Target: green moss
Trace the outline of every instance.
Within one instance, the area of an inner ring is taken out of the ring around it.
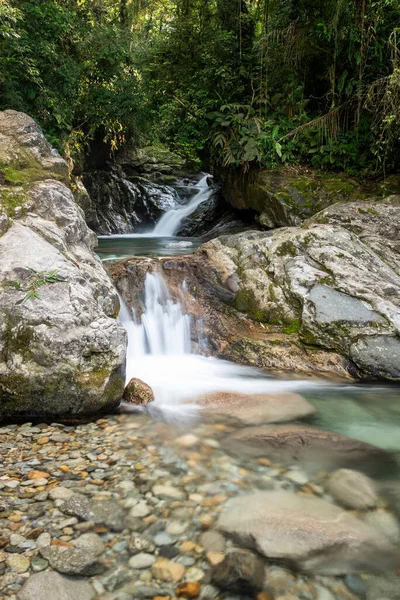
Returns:
[[[291,183],[291,187],[292,187],[301,193],[310,195],[317,191],[319,186],[317,181],[314,179],[303,178],[295,181],[296,182]]]
[[[15,216],[15,211],[16,207],[21,206],[24,213],[25,211],[24,206],[28,198],[26,193],[23,188],[8,188],[0,186],[0,206],[2,209],[8,216],[13,217]]]
[[[247,314],[252,320],[259,322],[268,322],[268,315],[266,311],[260,310],[257,304],[253,290],[243,290],[238,291],[235,297],[234,304],[235,308],[239,311]]]
[[[5,353],[18,354],[26,360],[30,358],[31,354],[31,348],[34,335],[33,328],[25,324],[18,315],[11,316],[4,311],[3,314],[3,321],[5,324],[5,330],[3,336],[3,345]]]
[[[281,244],[275,253],[279,256],[285,256],[289,255],[293,257],[297,255],[297,250],[294,244],[290,241],[286,241]]]
[[[322,285],[332,286],[334,285],[334,281],[332,277],[328,275],[323,277],[318,280],[318,283]]]
[[[282,329],[282,332],[286,334],[294,334],[299,332],[301,327],[301,321],[298,319],[294,319],[290,324]]]

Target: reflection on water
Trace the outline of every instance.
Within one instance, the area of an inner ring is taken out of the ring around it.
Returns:
[[[97,253],[103,261],[112,262],[116,262],[134,256],[178,256],[192,253],[199,247],[202,241],[196,238],[173,237],[166,237],[154,236],[150,234],[133,234],[129,235],[123,235],[101,236],[98,238],[99,242]]]

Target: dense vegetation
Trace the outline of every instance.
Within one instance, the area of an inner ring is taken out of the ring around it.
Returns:
[[[308,163],[314,166],[361,172],[396,169],[400,159],[400,0],[0,0],[0,107],[27,111],[41,124],[50,140],[73,158],[86,151],[89,140],[106,140],[112,150],[132,139],[138,143],[162,141],[194,161],[206,156],[223,165],[241,165],[245,170],[252,164]]]

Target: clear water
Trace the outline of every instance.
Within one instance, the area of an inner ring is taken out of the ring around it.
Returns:
[[[167,237],[155,237],[151,234],[130,234],[128,235],[121,235],[99,236],[97,252],[101,259],[106,262],[117,262],[133,256],[144,256],[148,257],[165,256],[178,256],[193,253],[202,243],[200,239],[169,236]],[[191,246],[177,245],[182,242],[191,243]],[[174,247],[168,247],[173,243]]]

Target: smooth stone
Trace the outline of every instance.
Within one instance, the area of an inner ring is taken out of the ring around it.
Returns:
[[[284,561],[302,571],[320,574],[337,575],[363,571],[380,572],[391,567],[396,568],[400,565],[398,551],[380,533],[335,505],[318,498],[280,491],[278,492],[257,492],[238,497],[230,501],[220,516],[217,525],[219,530],[271,559]]]
[[[207,552],[224,552],[226,544],[225,538],[217,531],[210,530],[205,532],[201,534],[199,541],[200,545],[204,547]]]
[[[165,532],[160,532],[154,536],[154,543],[158,546],[167,546],[173,544],[174,542],[173,538],[167,533]]]
[[[400,524],[394,515],[388,512],[378,511],[364,513],[361,518],[364,522],[376,529],[386,537],[391,543],[396,544],[400,543]]]
[[[301,395],[293,393],[259,394],[251,395],[228,392],[216,392],[191,400],[201,407],[202,414],[212,417],[218,416],[230,420],[235,420],[246,425],[258,425],[293,421],[315,415],[315,408]]]
[[[23,555],[19,554],[8,554],[6,558],[6,564],[8,568],[17,573],[22,573],[27,572],[30,566],[30,562],[29,558]]]
[[[252,595],[263,588],[265,576],[265,570],[262,562],[256,555],[243,551],[234,551],[229,553],[225,556],[224,560],[215,566],[212,575],[212,582],[218,587],[224,590],[233,591],[245,595],[247,594]]]
[[[378,497],[375,488],[374,482],[368,477],[360,472],[348,469],[341,469],[334,472],[330,477],[327,484],[327,490],[339,504],[351,508],[358,510],[362,510],[374,508],[378,501]]]
[[[154,555],[145,553],[140,553],[131,557],[129,561],[129,567],[132,569],[146,569],[152,566],[157,560]]]
[[[41,558],[36,556],[32,558],[31,563],[31,567],[33,572],[40,572],[44,570],[48,567],[49,564],[47,560]]]
[[[73,547],[65,547],[51,546],[40,550],[41,554],[50,564],[53,569],[61,573],[71,575],[84,575],[91,574],[91,567],[97,563],[97,557],[83,550]]]
[[[102,540],[98,534],[94,533],[84,533],[78,538],[72,541],[73,545],[77,548],[95,556],[101,555],[105,550],[105,546]]]
[[[183,500],[184,496],[183,492],[176,488],[171,486],[163,485],[157,485],[153,487],[152,491],[154,495],[161,498],[179,500]]]
[[[144,517],[150,514],[151,510],[148,505],[144,502],[140,502],[134,506],[130,511],[129,516],[136,518],[137,517]]]
[[[400,576],[388,572],[386,575],[380,576],[368,576],[366,579],[367,594],[366,596],[367,600],[400,600]]]
[[[56,487],[51,490],[50,489],[49,495],[50,499],[55,500],[68,500],[74,495],[73,491],[67,488],[63,487]]]
[[[366,587],[365,583],[361,577],[357,574],[350,574],[345,576],[344,581],[345,585],[347,586],[349,590],[363,600],[366,598]]]
[[[25,583],[17,595],[17,600],[48,600],[52,599],[57,600],[93,600],[95,593],[90,584],[85,581],[81,581],[67,577],[62,576],[55,572],[42,572],[31,576]]]
[[[163,558],[158,560],[151,566],[152,573],[154,578],[161,581],[170,582],[178,581],[182,579],[185,573],[185,568],[182,564],[175,562]]]
[[[130,538],[128,544],[129,550],[131,554],[136,554],[144,552],[145,553],[153,553],[156,548],[154,543],[149,539],[143,536],[137,534],[133,534]]]

